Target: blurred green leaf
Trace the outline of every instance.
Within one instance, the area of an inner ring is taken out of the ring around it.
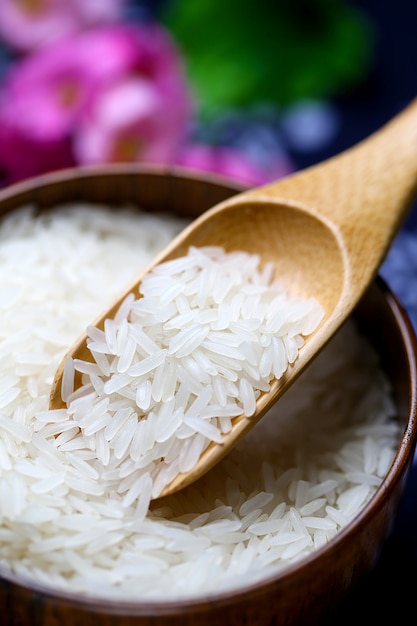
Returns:
[[[169,0],[165,5],[160,19],[170,31],[184,55],[189,77],[203,116],[224,107],[246,107],[256,102],[273,102],[284,106],[301,98],[329,98],[349,89],[363,79],[367,72],[372,58],[374,35],[371,22],[347,1],[336,0],[201,0]]]

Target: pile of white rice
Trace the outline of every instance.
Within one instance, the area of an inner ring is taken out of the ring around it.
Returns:
[[[69,410],[54,412],[54,420],[65,425],[65,437],[57,449],[77,451],[92,458],[98,458],[106,470],[99,475],[113,482],[117,491],[124,493],[123,506],[129,506],[139,497],[146,508],[178,474],[193,470],[203,451],[212,443],[222,445],[224,434],[231,432],[233,419],[240,415],[250,418],[255,412],[256,402],[262,392],[269,392],[271,379],[280,379],[296,359],[306,337],[314,331],[325,313],[316,300],[288,296],[283,284],[274,279],[274,268],[271,262],[260,268],[260,256],[240,251],[226,252],[222,247],[189,248],[187,255],[157,265],[142,280],[138,298],[132,292],[124,301],[113,319],[105,319],[103,330],[89,326],[87,342],[91,361],[66,358],[61,395]],[[74,370],[83,373],[83,385],[75,390]],[[120,472],[129,479],[121,482]]]
[[[389,387],[374,352],[349,321],[291,389],[226,458],[196,484],[149,507],[149,495],[137,488],[137,476],[130,457],[124,457],[126,441],[132,435],[120,416],[105,424],[101,440],[94,431],[81,433],[89,445],[79,445],[80,427],[68,411],[48,412],[49,393],[55,370],[69,345],[133,277],[185,224],[180,220],[85,206],[68,206],[40,216],[27,207],[3,219],[0,232],[0,569],[80,594],[138,600],[184,598],[245,585],[266,576],[325,544],[369,501],[391,465],[401,435]],[[113,447],[106,465],[103,441],[111,440]],[[120,459],[113,461],[117,448]]]

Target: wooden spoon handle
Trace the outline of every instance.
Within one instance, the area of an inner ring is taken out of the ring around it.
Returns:
[[[352,148],[324,162],[282,180],[248,192],[245,196],[277,202],[282,200],[306,209],[310,213],[314,213],[334,229],[354,271],[363,275],[364,283],[370,280],[366,268],[371,272],[380,265],[417,192],[417,98],[410,105],[377,132]]]

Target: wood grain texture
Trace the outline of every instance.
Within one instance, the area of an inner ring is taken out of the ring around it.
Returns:
[[[0,622],[2,626],[217,626],[222,623],[232,626],[315,626],[323,623],[365,574],[372,568],[391,527],[412,462],[417,434],[416,417],[416,398],[417,388],[416,365],[417,345],[411,325],[402,307],[380,279],[373,282],[356,308],[355,313],[358,322],[377,348],[395,390],[398,407],[398,419],[405,430],[393,465],[381,488],[359,516],[331,542],[317,553],[277,574],[240,592],[220,593],[193,601],[133,603],[78,598],[71,594],[55,593],[39,585],[29,585],[4,573],[0,578]],[[57,204],[79,200],[96,203],[108,202],[117,207],[129,203],[153,210],[167,210],[193,216],[236,193],[240,188],[221,180],[195,176],[184,172],[111,166],[90,170],[75,170],[47,176],[0,191],[0,214],[14,210],[28,202],[36,202],[43,211]],[[319,225],[318,230],[326,240],[326,236]]]

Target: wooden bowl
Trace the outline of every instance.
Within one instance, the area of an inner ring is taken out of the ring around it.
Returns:
[[[168,601],[124,602],[83,598],[70,593],[55,592],[39,584],[28,585],[15,576],[4,575],[0,580],[0,611],[3,623],[13,626],[201,626],[223,623],[229,626],[278,624],[288,626],[310,626],[321,623],[337,609],[367,572],[371,571],[392,528],[412,464],[416,441],[416,404],[417,384],[416,365],[417,343],[410,321],[402,306],[379,276],[356,309],[355,315],[361,327],[378,350],[384,368],[394,387],[402,435],[394,461],[382,484],[370,501],[355,518],[326,545],[297,564],[290,565],[283,571],[243,589],[182,601]],[[219,177],[191,173],[186,170],[124,165],[111,165],[92,168],[74,169],[48,175],[16,184],[0,192],[0,215],[5,214],[27,203],[35,202],[42,208],[73,201],[85,201],[116,205],[136,204],[149,211],[168,210],[179,215],[193,217],[243,188]]]

